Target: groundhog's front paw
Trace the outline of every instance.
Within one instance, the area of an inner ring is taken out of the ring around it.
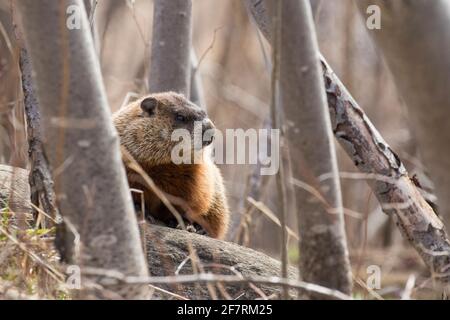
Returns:
[[[196,233],[197,231],[194,225],[190,221],[183,219],[184,224],[185,228],[186,231]],[[180,224],[178,222],[175,228],[180,230],[184,230],[183,226]]]
[[[174,218],[166,221],[166,226],[170,228],[178,229],[183,230],[183,228],[181,224],[179,223],[177,219]],[[191,223],[185,219],[183,219],[184,224],[188,230],[188,228]]]
[[[183,219],[184,225],[185,225],[185,230],[189,232],[196,233],[202,235],[207,235],[207,232],[197,223],[193,223],[185,219]],[[167,226],[173,228],[181,230],[184,230],[184,228],[180,225],[176,219],[175,219],[168,221]]]
[[[186,231],[194,233],[198,232],[197,231],[194,225],[192,224],[187,224],[186,227]],[[178,226],[178,229],[182,229],[182,227],[180,226]]]
[[[198,234],[203,235],[208,235],[205,229],[203,229],[203,227],[196,223],[195,222],[193,226],[195,227],[196,231],[194,231]]]

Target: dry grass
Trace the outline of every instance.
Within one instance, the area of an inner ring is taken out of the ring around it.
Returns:
[[[66,299],[70,297],[64,287],[63,276],[60,270],[59,258],[53,244],[55,229],[38,229],[32,228],[21,230],[15,226],[13,214],[6,209],[0,210],[2,218],[0,225],[0,299]]]

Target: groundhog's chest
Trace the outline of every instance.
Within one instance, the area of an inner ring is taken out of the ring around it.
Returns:
[[[206,214],[209,208],[213,198],[214,186],[214,181],[207,165],[206,164],[196,165],[178,165],[171,164],[167,165],[163,165],[147,167],[143,168],[158,188],[164,192],[180,213],[186,212],[186,205],[195,214],[199,215]],[[172,216],[158,196],[137,179],[129,179],[130,187],[144,191],[146,208],[151,214],[160,219],[167,215]],[[135,200],[140,197],[134,195]]]

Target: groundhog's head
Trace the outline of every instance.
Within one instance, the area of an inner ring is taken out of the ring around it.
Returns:
[[[139,163],[146,163],[154,165],[173,163],[172,150],[179,149],[182,138],[175,138],[184,134],[190,135],[191,143],[190,151],[202,149],[210,144],[213,140],[214,126],[204,110],[189,101],[182,95],[172,92],[165,92],[150,95],[133,102],[117,111],[113,117],[114,123],[119,135],[121,143]],[[200,136],[201,141],[197,141]]]

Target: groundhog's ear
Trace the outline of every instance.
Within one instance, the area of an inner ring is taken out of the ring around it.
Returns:
[[[141,109],[149,115],[153,115],[156,108],[158,104],[158,100],[152,97],[148,97],[150,98],[145,98],[141,103]]]

